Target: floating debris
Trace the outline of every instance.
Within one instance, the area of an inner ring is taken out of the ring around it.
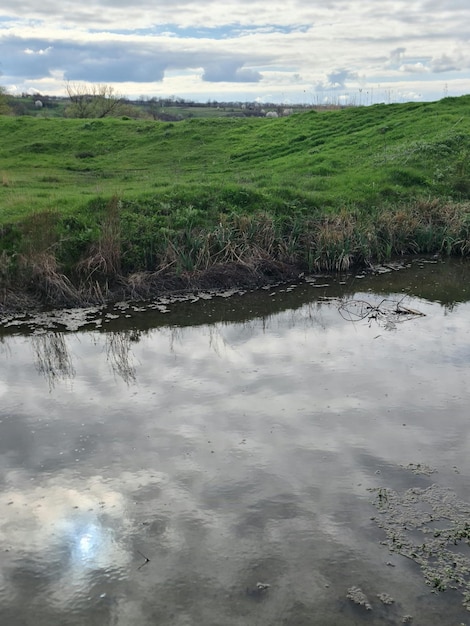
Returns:
[[[57,310],[26,315],[16,315],[2,320],[2,324],[7,328],[16,327],[29,329],[35,332],[49,330],[64,330],[73,332],[89,325],[97,325],[98,319],[103,307],[90,307],[86,308],[81,308]]]
[[[372,272],[376,274],[383,274],[392,272],[394,270],[390,267],[385,265],[376,265],[378,266],[373,266],[371,269]]]
[[[249,596],[253,599],[258,601],[262,599],[265,595],[270,587],[269,583],[257,582],[255,586],[246,588],[246,592],[248,596]]]
[[[417,463],[409,463],[407,466],[401,465],[402,468],[412,471],[415,475],[424,475],[429,476],[432,474],[437,472],[437,470],[425,464]]]
[[[381,487],[369,490],[375,494],[374,504],[380,513],[374,519],[378,526],[385,532],[386,540],[382,542],[391,551],[402,555],[416,562],[420,567],[426,583],[436,592],[452,589],[462,592],[464,607],[470,611],[470,558],[467,550],[470,545],[470,504],[459,499],[455,493],[436,484],[425,489],[411,488],[401,494],[391,489]]]
[[[394,600],[388,593],[384,592],[382,593],[377,594],[377,596],[382,603],[386,605],[390,605],[394,603]]]
[[[389,262],[385,264],[373,265],[370,267],[370,271],[375,274],[381,274],[388,273],[394,271],[398,271],[410,266],[411,265],[406,263],[400,262]]]
[[[395,323],[408,320],[418,316],[425,316],[425,314],[417,310],[408,307],[403,304],[404,298],[398,300],[384,299],[377,304],[374,304],[364,300],[354,299],[341,302],[338,307],[338,311],[343,318],[348,321],[359,321],[366,320],[370,323],[375,320],[386,328],[393,328]]]
[[[217,296],[224,298],[228,298],[234,295],[238,295],[242,294],[240,289],[232,288],[233,289],[228,289],[223,291],[217,292]]]
[[[367,597],[359,587],[354,586],[350,588],[349,587],[348,592],[346,597],[359,606],[363,606],[367,611],[372,610],[372,607]]]

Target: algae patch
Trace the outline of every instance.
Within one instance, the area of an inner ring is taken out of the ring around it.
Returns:
[[[390,605],[394,603],[394,599],[387,593],[386,592],[382,592],[382,593],[377,594],[377,596],[381,602],[385,605]]]
[[[432,474],[437,472],[437,470],[425,464],[419,463],[410,463],[406,466],[400,466],[412,472],[417,475],[422,475],[429,476]]]
[[[449,489],[434,484],[425,489],[411,488],[402,493],[386,488],[370,489],[375,495],[374,505],[380,513],[373,519],[385,533],[387,539],[382,542],[391,551],[402,555],[416,562],[420,567],[426,582],[436,592],[454,589],[462,592],[465,609],[470,610],[470,513],[470,504],[459,499],[456,494]]]
[[[372,610],[372,607],[367,597],[364,593],[359,587],[354,586],[349,588],[347,594],[347,598],[351,600],[355,604],[359,606],[363,606],[368,611]]]

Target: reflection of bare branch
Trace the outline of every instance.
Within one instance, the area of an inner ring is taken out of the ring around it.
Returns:
[[[106,351],[108,360],[114,373],[121,377],[126,384],[134,383],[136,379],[135,367],[132,361],[133,356],[131,348],[132,344],[140,339],[140,333],[134,330],[132,331],[123,331],[106,333]]]
[[[75,370],[73,366],[72,359],[67,347],[64,333],[52,331],[40,334],[36,334],[32,336],[32,344],[36,359],[36,370],[47,379],[50,389],[54,387],[57,380],[73,379],[75,375]]]
[[[220,325],[218,324],[212,326],[208,326],[209,343],[209,347],[214,350],[215,354],[220,358],[222,353],[223,348],[225,352],[229,344],[222,334]]]
[[[181,327],[175,326],[169,327],[169,343],[170,351],[174,353],[174,348],[176,343],[182,343],[184,337],[184,333],[185,329]]]
[[[4,336],[1,336],[0,339],[1,352],[8,356],[11,356],[11,352],[12,353],[10,344],[6,341]]]

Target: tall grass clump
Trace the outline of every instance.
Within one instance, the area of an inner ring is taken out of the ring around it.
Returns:
[[[173,266],[176,272],[201,272],[215,265],[230,264],[236,263],[246,268],[255,269],[257,264],[261,260],[270,258],[274,259],[278,256],[276,248],[280,246],[279,236],[274,218],[264,213],[259,213],[252,215],[239,215],[233,213],[229,215],[222,214],[218,223],[211,229],[196,227],[189,227],[182,231],[174,233],[171,238],[167,235],[165,253],[161,256],[160,263],[165,267]]]
[[[114,278],[120,274],[121,266],[121,229],[120,220],[121,202],[117,196],[113,196],[105,206],[104,213],[101,223],[100,232],[97,241],[92,244],[87,256],[78,263],[77,268],[80,273],[84,275],[86,281],[100,279],[104,279],[108,280]]]
[[[309,270],[323,270],[337,272],[347,271],[352,265],[358,262],[357,229],[357,223],[355,215],[344,210],[337,215],[325,217],[317,220],[310,233],[308,244],[307,260]]]
[[[58,237],[57,233],[58,217],[55,211],[45,211],[31,215],[22,223],[21,229],[22,236],[18,253],[9,257],[12,264],[14,259],[14,271],[10,274],[10,278],[15,277],[19,284],[33,293],[35,297],[47,304],[58,305],[67,305],[80,302],[78,291],[69,278],[61,271],[57,257]]]
[[[433,199],[417,201],[409,204],[392,207],[387,211],[382,211],[377,215],[374,225],[376,242],[375,256],[380,259],[398,255],[420,253],[441,253],[445,255],[467,255],[470,250],[469,230],[470,222],[470,203],[458,203]]]

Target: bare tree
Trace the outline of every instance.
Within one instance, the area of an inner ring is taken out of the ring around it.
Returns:
[[[149,99],[147,104],[148,110],[153,119],[156,120],[159,118],[159,114],[163,111],[163,105],[161,100],[154,97],[150,98],[152,99]]]
[[[103,118],[107,116],[120,115],[123,104],[122,99],[115,91],[111,85],[103,84],[72,83],[66,82],[66,91],[71,103],[67,108],[66,112],[69,117],[82,118]]]

